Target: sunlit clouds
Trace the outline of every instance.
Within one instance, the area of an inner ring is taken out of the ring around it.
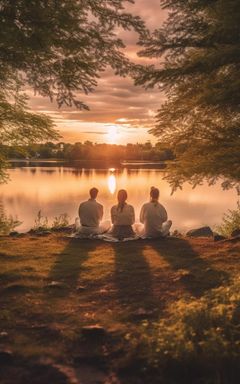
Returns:
[[[66,142],[82,142],[88,140],[99,143],[104,142],[111,144],[125,144],[128,142],[145,142],[150,139],[153,143],[156,139],[147,131],[154,126],[154,118],[157,110],[165,98],[157,89],[150,90],[146,90],[141,87],[135,87],[132,79],[126,77],[124,78],[116,76],[111,69],[107,69],[102,75],[94,92],[88,95],[79,94],[79,99],[83,101],[90,107],[90,111],[80,111],[73,108],[65,108],[58,109],[55,103],[51,103],[48,99],[35,95],[31,92],[29,93],[30,99],[29,105],[33,110],[45,113],[53,118],[56,126],[62,136],[62,140]],[[137,0],[135,4],[128,4],[126,10],[142,17],[150,29],[153,29],[161,26],[167,13],[160,8],[159,0]],[[138,63],[148,64],[152,61],[144,59],[137,56],[137,51],[141,50],[137,43],[137,34],[129,31],[119,33],[126,46],[125,52],[129,58]]]

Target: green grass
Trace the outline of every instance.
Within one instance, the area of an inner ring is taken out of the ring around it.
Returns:
[[[43,237],[29,236],[18,238],[1,237],[0,242],[0,309],[0,349],[12,350],[14,358],[11,365],[0,366],[0,376],[3,384],[52,382],[56,384],[70,383],[76,374],[79,378],[87,370],[93,375],[116,376],[120,383],[165,383],[211,383],[215,384],[238,383],[240,374],[239,355],[239,320],[240,296],[239,267],[239,243],[223,242],[215,243],[208,239],[168,239],[156,241],[140,241],[116,244],[65,238],[60,233]],[[83,337],[82,327],[96,324],[103,326],[106,331],[105,337]],[[54,281],[63,285],[53,287],[48,284]],[[45,367],[39,367],[44,361]]]

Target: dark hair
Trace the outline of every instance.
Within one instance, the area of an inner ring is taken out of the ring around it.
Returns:
[[[95,188],[91,188],[89,192],[91,198],[94,199],[97,197],[98,192],[99,192],[97,188],[93,187]]]
[[[151,187],[150,191],[150,195],[153,200],[158,200],[159,196],[160,193],[158,188],[152,187]]]
[[[122,189],[120,190],[119,190],[117,195],[118,203],[118,210],[122,211],[124,207],[125,203],[127,199],[127,191],[123,189]]]

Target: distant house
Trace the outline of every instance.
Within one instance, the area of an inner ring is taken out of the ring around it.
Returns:
[[[57,145],[60,151],[63,151],[64,149],[64,143],[62,142],[58,143]]]

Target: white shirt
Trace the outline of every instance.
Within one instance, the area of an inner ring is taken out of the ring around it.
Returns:
[[[88,199],[90,200],[84,202],[80,204],[79,209],[79,214],[81,225],[88,227],[98,227],[101,220],[102,220],[103,214],[103,206],[97,202],[96,201],[95,199]]]
[[[134,224],[135,220],[135,214],[133,206],[126,204],[125,204],[122,210],[116,205],[111,208],[111,218],[113,225],[130,225]]]
[[[154,236],[158,234],[161,230],[162,229],[162,225],[168,218],[167,213],[164,207],[158,202],[150,202],[144,204],[141,209],[140,216],[140,220],[144,225],[145,235],[150,236]]]

